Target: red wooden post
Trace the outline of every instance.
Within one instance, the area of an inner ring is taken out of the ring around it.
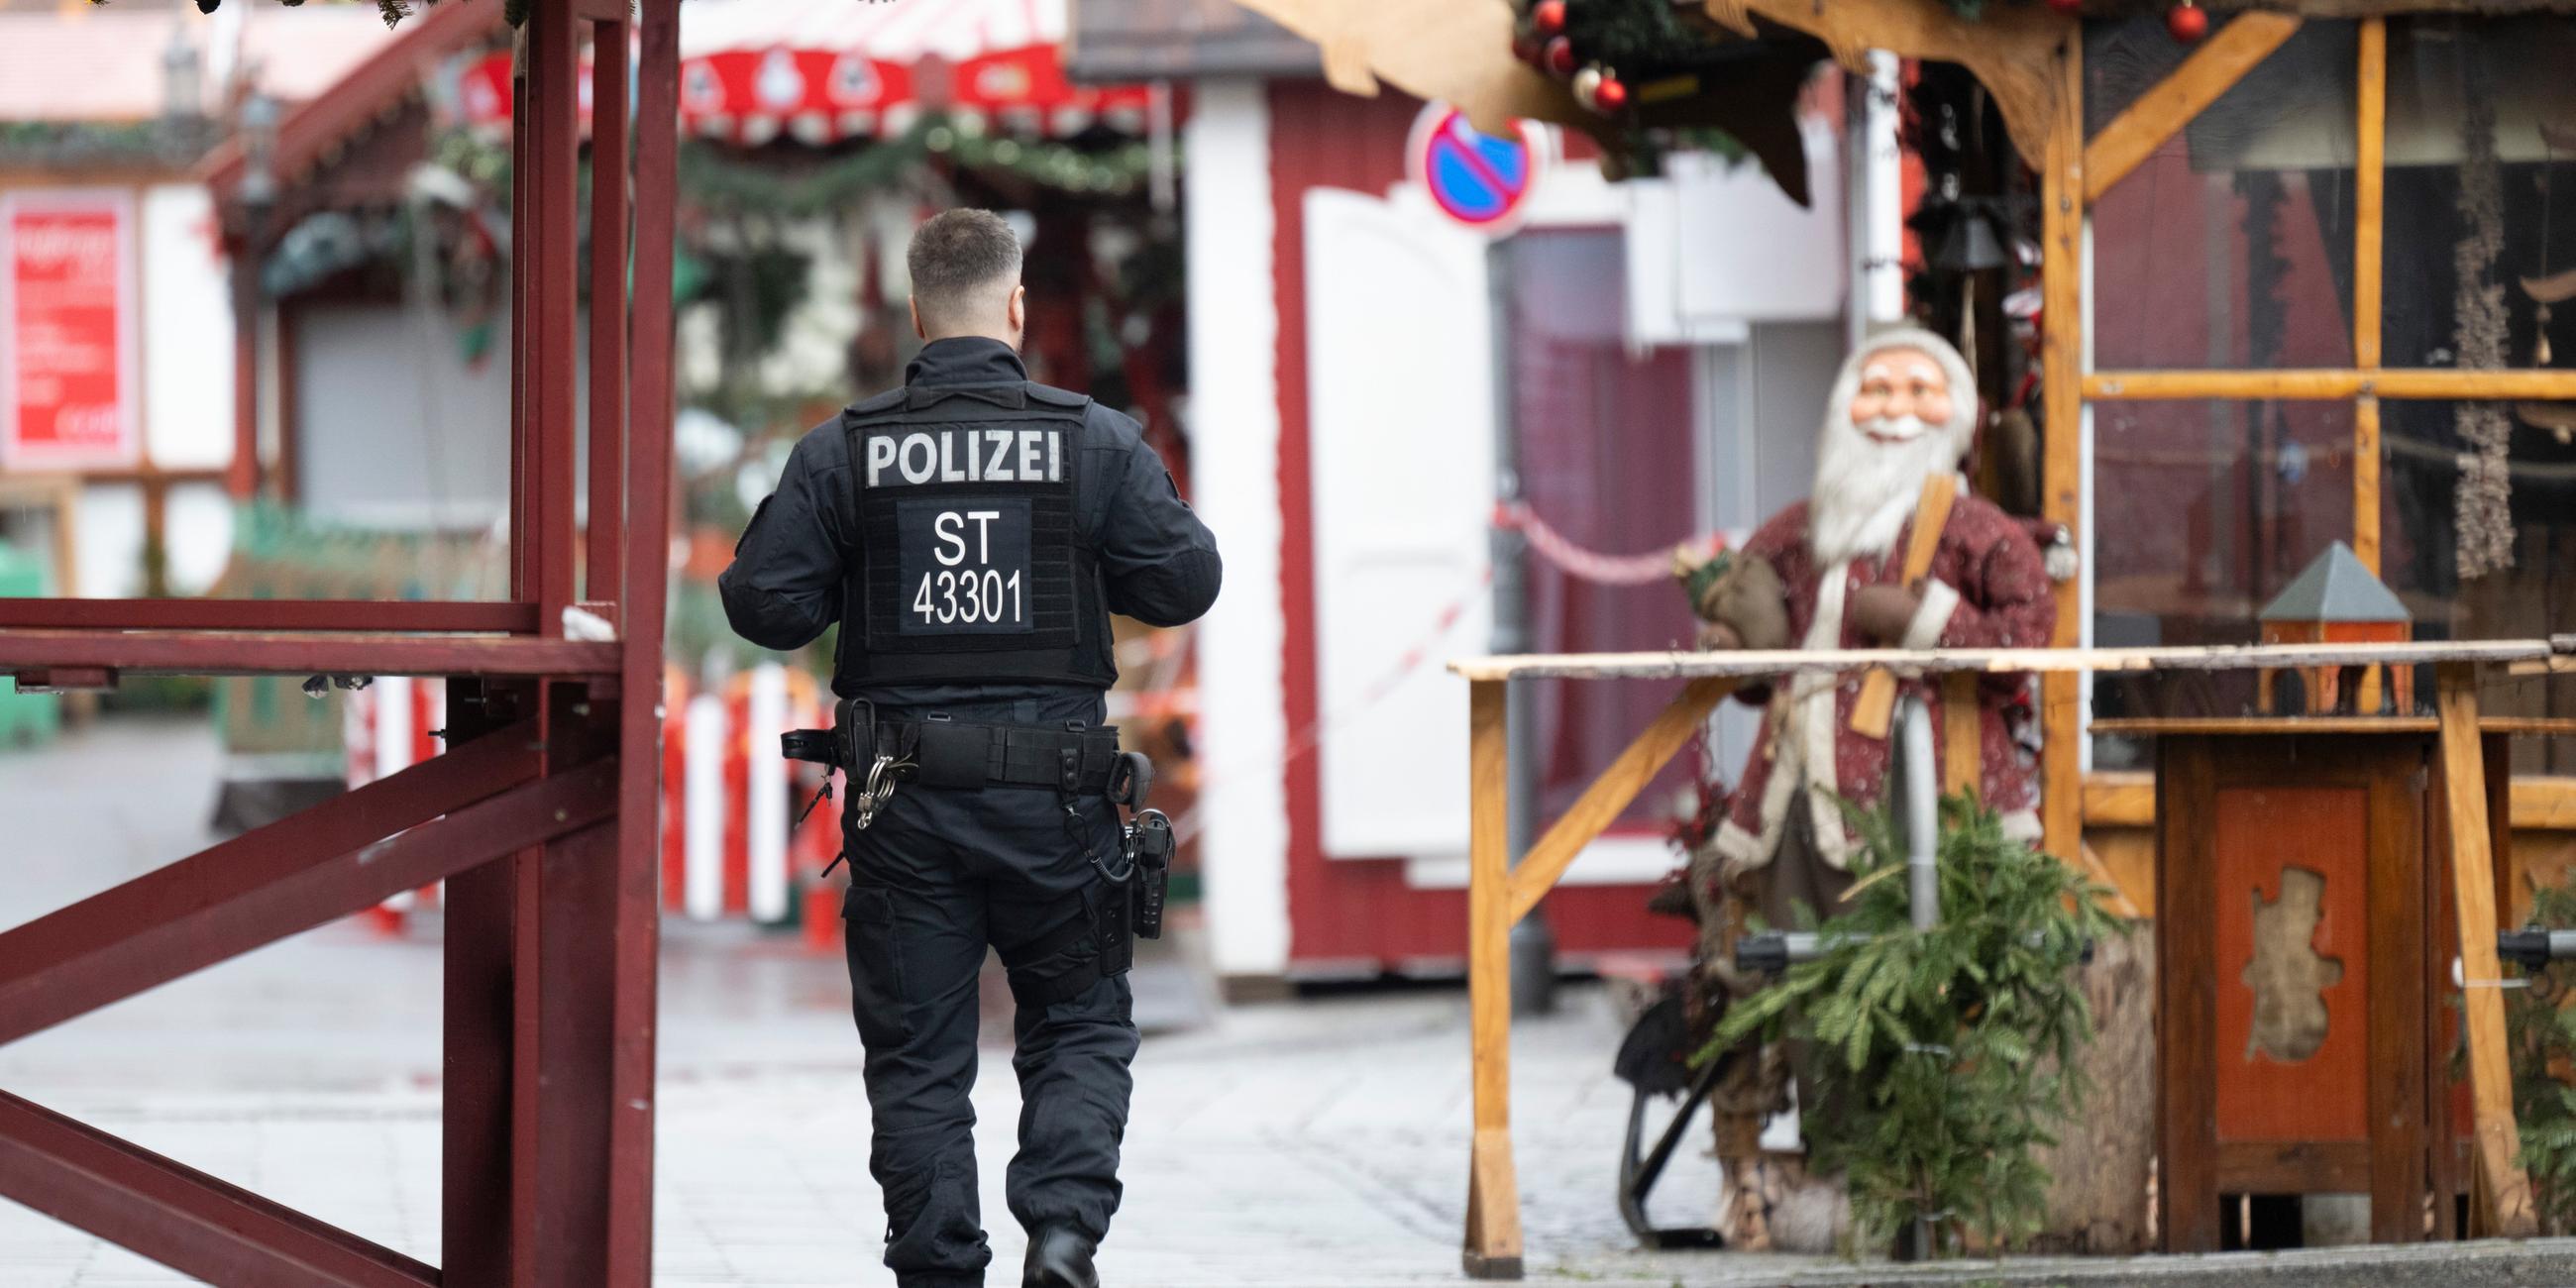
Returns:
[[[526,204],[533,243],[519,246],[513,288],[525,292],[531,331],[516,348],[517,359],[526,365],[527,403],[522,410],[535,464],[526,506],[534,531],[516,536],[530,548],[540,634],[561,636],[563,610],[574,602],[575,377],[577,357],[578,72],[579,36],[572,0],[536,0],[529,15],[525,54],[529,67],[530,119],[515,126],[528,132],[531,167],[516,178],[518,199]]]
[[[642,0],[634,171],[634,281],[627,311],[631,333],[623,539],[627,541],[619,619],[624,652],[619,679],[620,758],[623,765],[614,937],[616,1053],[611,1073],[610,1246],[607,1282],[615,1288],[644,1288],[651,1280],[659,894],[660,742],[664,726],[664,592],[674,497],[671,476],[673,306],[672,287],[677,132],[678,0]]]
[[[452,877],[445,887],[442,1097],[442,1240],[444,1281],[461,1284],[509,1283],[512,1189],[509,1181],[515,893],[520,862],[515,855]],[[450,680],[448,734],[451,748],[505,722],[503,710],[516,694],[485,680]]]
[[[620,600],[626,419],[628,178],[627,174],[628,24],[622,19],[593,24],[592,186],[589,320],[587,586],[586,597],[593,601]]]

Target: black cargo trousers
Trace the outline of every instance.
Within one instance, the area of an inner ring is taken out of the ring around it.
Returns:
[[[1121,1198],[1116,1166],[1131,1099],[1130,1064],[1140,1046],[1123,960],[1103,971],[1101,917],[1105,901],[1128,893],[1104,880],[1092,857],[1118,871],[1116,808],[1101,795],[1078,798],[1070,828],[1062,796],[1043,788],[928,789],[906,784],[863,830],[843,829],[853,877],[844,905],[846,948],[873,1124],[870,1170],[882,1189],[888,1222],[884,1260],[904,1288],[982,1286],[991,1255],[981,1223],[969,1096],[977,1071],[978,979],[988,946],[1001,954],[1016,1002],[1014,1067],[1024,1101],[1005,1189],[1011,1213],[1027,1231],[1061,1223],[1102,1239]],[[1011,720],[1010,710],[950,709],[957,720]]]

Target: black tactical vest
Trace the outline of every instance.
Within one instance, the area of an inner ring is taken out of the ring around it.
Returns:
[[[910,386],[862,402],[844,412],[860,526],[858,551],[845,592],[837,674],[855,684],[1031,681],[1107,687],[1116,677],[1094,551],[1077,509],[1086,397],[1027,382],[982,385]]]

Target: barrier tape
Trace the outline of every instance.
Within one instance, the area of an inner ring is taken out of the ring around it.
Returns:
[[[1641,586],[1673,578],[1673,545],[1634,555],[1610,555],[1582,547],[1541,519],[1525,502],[1498,502],[1492,520],[1494,527],[1523,534],[1531,550],[1551,565],[1580,580],[1616,586]],[[1701,544],[1712,550],[1722,547],[1723,539],[1714,535],[1685,538],[1685,543]]]
[[[1351,703],[1334,711],[1321,713],[1290,736],[1275,764],[1266,760],[1259,767],[1240,764],[1212,768],[1203,776],[1200,801],[1206,800],[1206,784],[1220,781],[1229,774],[1266,766],[1275,773],[1317,748],[1327,728],[1380,704],[1395,688],[1432,661],[1435,652],[1452,633],[1474,603],[1487,594],[1494,575],[1490,563],[1480,569],[1472,584],[1452,598],[1434,617],[1432,625],[1376,680]],[[1192,838],[1201,827],[1204,804],[1195,806],[1172,824],[1176,843]]]

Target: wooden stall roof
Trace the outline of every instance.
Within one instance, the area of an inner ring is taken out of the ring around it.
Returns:
[[[1240,5],[1316,46],[1327,83],[1347,94],[1373,98],[1383,82],[1421,99],[1456,105],[1480,131],[1502,134],[1514,118],[1553,123],[1610,141],[1619,133],[1616,123],[1580,105],[1567,85],[1515,59],[1511,47],[1515,8],[1502,0],[1237,0]],[[1797,25],[1784,25],[1759,34],[1748,22],[1734,29],[1741,52],[1730,46],[1725,74],[1702,77],[1698,94],[1639,106],[1648,125],[1718,127],[1742,144],[1794,200],[1805,202],[1808,190],[1805,156],[1794,113],[1799,92],[1820,50]],[[1803,8],[1813,0],[1758,0]]]
[[[430,70],[453,54],[495,42],[506,28],[503,5],[492,0],[451,0],[433,5],[403,24],[408,29],[317,97],[295,107],[279,122],[273,166],[274,177],[281,187],[291,187],[316,166],[324,164],[377,124],[388,120],[421,95]],[[222,200],[240,183],[247,161],[238,133],[217,146],[203,161],[201,175]]]
[[[1644,678],[1758,677],[1799,672],[1842,672],[1882,667],[1907,672],[2035,672],[2292,669],[2309,667],[2449,663],[2524,663],[2555,669],[2576,669],[2576,634],[2543,639],[2116,648],[1755,650],[1490,656],[1459,659],[1448,664],[1451,671],[1473,682],[1533,678]]]
[[[1317,45],[1329,83],[1348,93],[1373,97],[1381,79],[1416,96],[1460,106],[1479,129],[1498,132],[1507,118],[1528,118],[1599,132],[1607,123],[1575,102],[1564,85],[1515,59],[1510,48],[1514,7],[1503,0],[1236,0],[1240,4]],[[2049,63],[2072,19],[2034,0],[1989,0],[1978,19],[1964,18],[1943,0],[1697,0],[1713,26],[1748,39],[1784,31],[1813,36],[1846,68],[1862,72],[1867,49],[1963,65],[1992,92],[2017,147],[2026,158],[2041,158],[2054,92]],[[2208,0],[2207,7],[2221,17],[2252,9],[2322,19],[2390,15],[2576,12],[2576,0]],[[2105,17],[2164,12],[2170,0],[2087,0],[2086,15]],[[1713,122],[1737,134],[1788,187],[1783,168],[1748,133],[1761,116],[1747,111],[1738,122]],[[1739,92],[1729,77],[1704,83],[1703,98]]]

